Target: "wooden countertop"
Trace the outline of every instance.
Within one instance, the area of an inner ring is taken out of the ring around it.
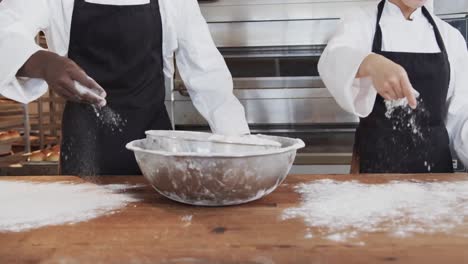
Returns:
[[[357,176],[350,175],[336,176],[325,175],[289,176],[285,184],[279,187],[274,193],[259,201],[242,206],[221,208],[204,208],[187,206],[172,202],[160,196],[148,186],[130,191],[142,199],[142,201],[128,206],[117,213],[74,225],[52,226],[21,233],[0,233],[0,263],[189,263],[193,264],[228,263],[256,263],[265,264],[288,263],[434,263],[468,263],[468,237],[445,234],[421,235],[405,238],[396,238],[384,233],[374,233],[365,235],[362,239],[365,245],[356,245],[345,243],[338,243],[320,238],[304,239],[306,227],[302,219],[282,221],[280,217],[284,209],[297,206],[301,198],[292,190],[296,184],[326,178],[343,181],[356,180],[368,183],[378,184],[397,179],[402,180],[417,179],[427,181],[439,180],[456,181],[468,181],[468,174],[456,174],[454,175],[429,175],[417,176],[413,175]],[[0,177],[0,180],[22,180],[46,182],[63,181],[79,182],[83,180],[76,177]],[[107,177],[102,179],[102,183],[146,183],[143,177]],[[468,220],[453,232],[468,234]],[[193,215],[192,222],[182,222],[181,218],[187,215]],[[15,201],[0,201],[12,203]]]

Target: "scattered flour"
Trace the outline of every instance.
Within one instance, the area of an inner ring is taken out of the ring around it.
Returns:
[[[408,131],[417,136],[422,140],[424,139],[423,134],[422,128],[420,124],[421,120],[425,118],[427,114],[424,104],[421,98],[418,99],[418,106],[415,110],[409,107],[407,99],[403,98],[404,99],[392,100],[385,100],[385,104],[387,110],[385,114],[386,118],[392,120],[393,130],[404,131]]]
[[[193,215],[186,215],[182,217],[181,219],[182,223],[183,221],[184,223],[183,227],[189,227],[192,223]]]
[[[425,137],[428,128],[420,124],[425,122],[429,116],[424,103],[418,92],[414,92],[418,102],[418,105],[416,109],[411,109],[406,98],[395,100],[385,100],[386,111],[385,115],[387,119],[391,120],[393,128],[393,130],[407,132],[411,137],[412,143],[415,147],[427,145],[428,143]],[[425,162],[424,166],[426,167],[428,172],[431,172],[432,168],[432,164]],[[427,152],[420,154],[427,154]]]
[[[306,238],[319,236],[333,241],[342,242],[359,239],[360,233],[379,232],[385,232],[397,237],[405,237],[417,234],[447,233],[463,223],[468,217],[468,181],[455,183],[441,182],[424,183],[420,182],[405,182],[395,181],[387,184],[375,185],[364,184],[357,182],[340,182],[329,180],[321,180],[307,184],[302,184],[296,187],[296,191],[302,195],[303,201],[300,207],[286,209],[283,214],[283,220],[302,217],[307,225]],[[315,230],[316,234],[312,234],[311,227]],[[468,234],[458,234],[463,236]]]
[[[96,185],[87,183],[79,184],[74,184],[62,182],[58,183],[43,183],[0,181],[0,200],[3,201],[0,205],[0,232],[19,232],[51,225],[71,224],[85,221],[105,215],[110,214],[124,207],[129,203],[136,202],[137,199],[129,195],[121,193],[116,193],[114,189],[122,190],[133,187],[133,186],[113,185],[109,187]]]
[[[191,222],[193,218],[193,215],[186,215],[184,216],[180,219],[184,222]]]
[[[94,105],[90,105],[97,118],[97,129],[93,126],[89,129],[84,129],[88,136],[83,138],[79,146],[77,143],[72,142],[71,141],[67,147],[69,155],[64,157],[65,160],[72,159],[77,159],[73,150],[77,148],[84,152],[80,156],[76,165],[79,169],[79,176],[86,176],[86,180],[93,182],[98,182],[98,179],[94,177],[99,174],[100,169],[97,154],[95,147],[98,143],[99,140],[98,135],[98,130],[103,129],[107,133],[122,133],[123,129],[127,122],[117,113],[108,106],[100,107]],[[85,149],[82,145],[87,146]]]
[[[387,111],[385,115],[386,117],[390,119],[391,118],[394,111],[399,108],[411,109],[409,106],[408,100],[405,96],[405,98],[403,98],[395,100],[384,100]],[[413,89],[413,93],[416,98],[419,99],[420,99],[420,93],[417,91]]]
[[[98,107],[93,105],[92,107],[95,113],[97,118],[98,118],[102,125],[106,126],[112,130],[112,132],[118,131],[119,132],[123,132],[122,127],[126,125],[127,121],[122,118],[118,113],[113,110],[108,106],[105,106],[101,108]]]
[[[306,234],[305,234],[304,238],[307,239],[312,239],[314,236],[310,228],[307,228]]]
[[[385,105],[387,110],[385,114],[386,117],[390,119],[391,118],[394,111],[398,108],[409,108],[408,102],[407,98],[400,98],[402,99],[394,100],[385,100]]]

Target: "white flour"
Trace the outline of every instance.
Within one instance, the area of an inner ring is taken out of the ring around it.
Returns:
[[[393,126],[393,130],[397,130],[401,131],[404,130],[408,130],[415,135],[419,136],[420,139],[423,139],[423,135],[418,121],[426,114],[426,110],[423,102],[421,98],[418,99],[418,106],[416,109],[412,109],[408,104],[408,100],[405,98],[395,100],[385,100],[386,111],[385,115],[387,119],[391,119]]]
[[[329,180],[321,180],[307,184],[302,184],[296,187],[296,191],[302,195],[303,202],[300,207],[286,209],[283,214],[283,220],[295,218],[303,218],[308,227],[305,238],[320,237],[339,242],[358,239],[361,233],[374,232],[385,232],[397,237],[404,237],[416,234],[447,233],[463,223],[468,217],[468,181],[452,183],[444,182],[421,183],[417,182],[401,182],[395,181],[387,184],[375,185],[363,184],[356,182],[340,182]],[[311,228],[317,233],[313,234]],[[462,236],[468,234],[458,234]]]
[[[395,100],[384,100],[385,104],[387,110],[385,116],[390,119],[391,118],[394,111],[399,108],[402,108],[411,110],[411,108],[409,106],[408,100],[405,96],[405,98],[403,98]],[[420,95],[419,92],[413,89],[413,93],[415,97],[415,98],[419,99]]]
[[[129,204],[138,200],[129,195],[121,193],[115,193],[115,189],[121,191],[134,186],[113,185],[109,188],[86,183],[82,184],[60,183],[41,183],[0,181],[0,222],[0,232],[19,232],[51,225],[71,224],[90,220],[107,214],[111,214]]]
[[[385,114],[386,117],[390,119],[391,118],[394,111],[398,108],[409,108],[408,102],[407,98],[400,98],[402,99],[394,100],[385,100],[385,105],[387,110]]]
[[[184,227],[189,227],[191,224],[193,217],[193,215],[186,215],[182,217],[181,216],[181,220],[184,224],[183,227],[186,228]]]
[[[412,145],[417,148],[430,144],[425,137],[425,132],[428,128],[421,125],[424,119],[427,119],[428,115],[429,114],[421,97],[419,97],[419,93],[416,92],[415,95],[418,100],[418,105],[416,109],[411,109],[406,98],[395,100],[385,100],[386,111],[385,115],[387,119],[391,120],[393,128],[393,130],[407,132],[411,137]],[[424,165],[427,169],[427,172],[431,172],[433,163],[432,165],[426,161]],[[421,155],[428,155],[427,151],[421,151]],[[405,149],[402,149],[402,155],[406,155]]]
[[[122,118],[118,113],[113,110],[108,106],[105,106],[101,108],[98,107],[93,105],[92,107],[95,113],[97,118],[98,118],[102,125],[104,125],[110,128],[113,132],[115,131],[122,132],[122,127],[126,125],[127,121]]]
[[[184,216],[180,219],[184,222],[191,222],[193,217],[192,215],[186,215]]]

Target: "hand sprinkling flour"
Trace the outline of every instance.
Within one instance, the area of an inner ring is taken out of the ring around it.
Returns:
[[[392,115],[397,108],[400,108],[411,109],[408,102],[408,100],[405,96],[405,98],[403,98],[395,100],[385,100],[385,104],[387,111],[385,114],[385,115],[388,119],[392,118]],[[415,94],[416,99],[418,99],[420,95],[418,91],[414,90],[413,91],[414,96]]]

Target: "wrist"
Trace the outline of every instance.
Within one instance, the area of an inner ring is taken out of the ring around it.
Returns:
[[[18,76],[24,77],[35,78],[46,79],[47,66],[49,66],[49,62],[53,57],[60,56],[56,54],[45,50],[40,50],[32,55],[18,72]]]
[[[371,53],[365,58],[359,70],[359,77],[366,77],[373,76],[375,72],[375,71],[378,67],[377,66],[379,60],[381,59],[381,55],[373,53]]]
[[[35,54],[35,57],[36,55],[35,62],[36,64],[38,77],[42,79],[47,80],[47,70],[51,65],[52,60],[56,59],[61,56],[57,54],[52,52],[46,51],[40,51]]]

